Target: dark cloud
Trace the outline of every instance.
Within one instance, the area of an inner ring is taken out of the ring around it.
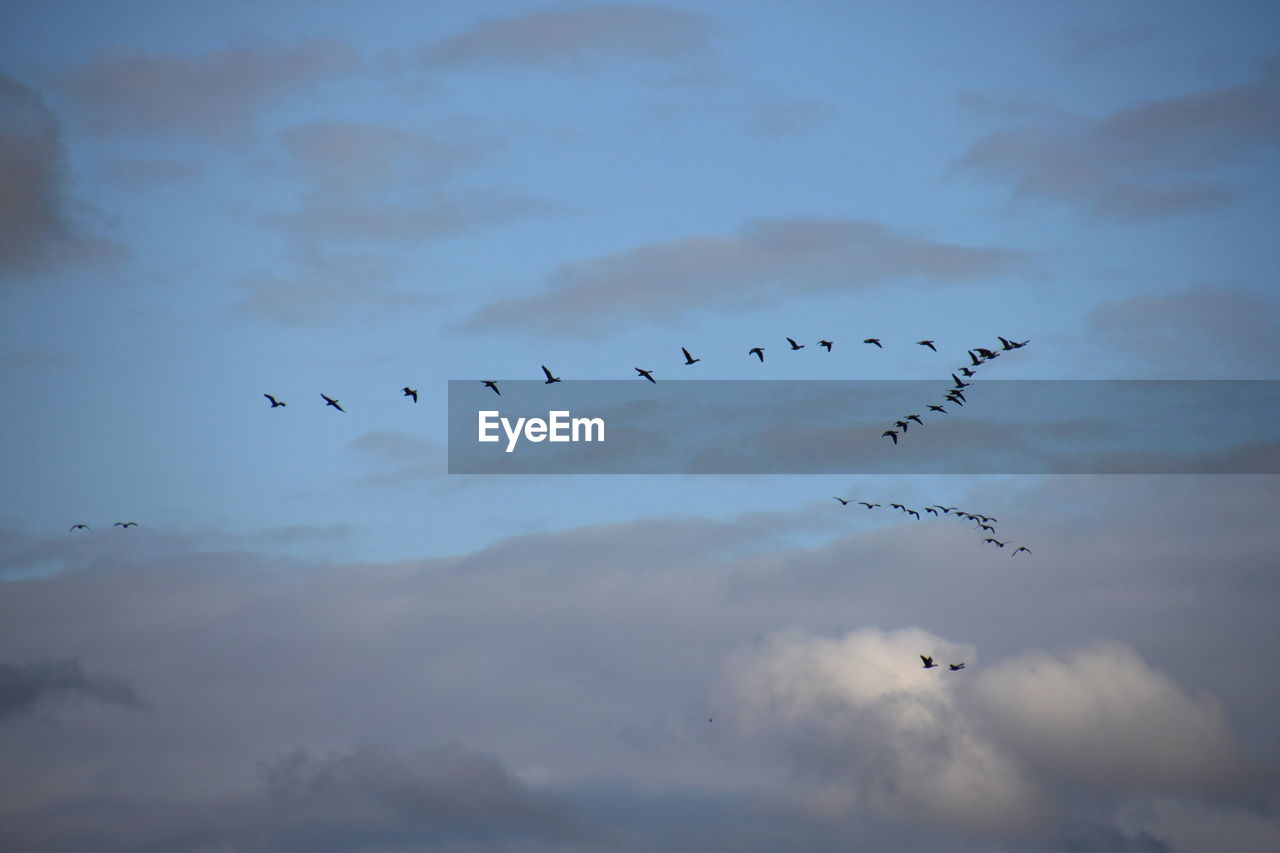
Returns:
[[[1146,218],[1219,206],[1235,196],[1240,182],[1230,169],[1273,156],[1280,139],[1280,91],[1273,68],[1256,83],[1146,102],[1097,118],[1061,116],[994,133],[979,140],[960,161],[961,166],[1014,185],[1016,197],[1040,197],[1080,206],[1093,214],[1124,218]]]
[[[228,49],[195,57],[140,52],[97,59],[55,77],[57,87],[84,113],[90,127],[98,132],[128,134],[173,133],[224,142],[239,140],[252,129],[261,111],[270,104],[325,77],[358,69],[361,59],[346,44],[330,41],[309,41],[290,47],[248,47]]]
[[[656,5],[622,4],[579,4],[548,8],[528,14],[493,19],[418,51],[418,58],[428,66],[445,67],[483,66],[529,68],[582,74],[605,65],[621,62],[638,62],[661,66],[683,74],[692,65],[706,62],[715,56],[713,42],[716,29],[712,21],[702,14]]]
[[[132,687],[124,681],[100,676],[89,676],[77,660],[13,664],[0,662],[0,719],[32,710],[42,704],[62,699],[82,697],[109,703],[138,707],[140,703]]]
[[[562,267],[550,276],[547,287],[538,295],[496,302],[480,310],[467,321],[471,328],[567,330],[599,329],[623,319],[667,319],[684,316],[713,305],[719,309],[753,307],[777,303],[785,295],[859,290],[898,279],[924,279],[940,284],[994,277],[1027,265],[1031,253],[1003,248],[958,246],[902,233],[876,222],[823,219],[774,219],[749,223],[739,235],[695,237],[656,243]]]
[[[119,253],[118,248],[103,240],[85,236],[71,212],[75,208],[67,193],[67,181],[61,125],[37,91],[8,76],[0,75],[0,276],[47,271],[62,265],[112,257]]]

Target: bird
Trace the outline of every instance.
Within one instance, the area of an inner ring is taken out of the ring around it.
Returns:
[[[1004,339],[1003,337],[997,336],[1002,344],[1002,349],[1007,350],[1011,350],[1023,347],[1029,343],[1029,340],[1021,342],[1015,342]]]
[[[924,507],[924,511],[932,514],[936,516],[939,516],[938,510],[932,507]]]
[[[120,527],[126,529],[132,526],[138,526],[136,522],[116,522],[113,526]]]
[[[904,434],[908,430],[908,426],[907,421],[899,419],[893,425],[899,427]]]
[[[942,413],[947,413],[945,409],[939,405],[929,405],[928,408],[932,411],[936,411]]]
[[[798,344],[793,338],[787,337],[786,339],[789,343],[791,348],[793,351],[805,348],[805,345]]]
[[[338,400],[329,397],[322,393],[321,396],[326,400],[326,405],[334,408],[341,412],[346,412],[340,405]]]
[[[983,530],[991,533],[995,533],[995,528],[989,525],[985,524],[979,524],[979,528]]]
[[[943,512],[944,515],[954,510],[958,507],[948,507],[941,505],[932,505]]]
[[[877,503],[875,504],[863,501],[858,502],[865,507],[869,509],[876,508],[880,507],[881,505]]]
[[[1020,546],[1010,555],[1015,557],[1017,553],[1024,551],[1030,555],[1032,555],[1031,550],[1025,546]]]
[[[267,398],[270,402],[272,408],[279,407],[283,407],[287,405],[284,401],[279,401],[270,394],[264,394],[263,396]]]
[[[958,392],[956,397],[949,394],[945,397],[946,400],[962,407],[965,405],[963,396],[958,395]]]
[[[764,360],[764,353],[762,347],[754,347],[748,351],[748,354],[756,354],[762,363]]]
[[[959,378],[953,373],[951,376],[955,384],[954,387],[958,389],[969,387],[972,383],[967,383],[963,381]]]
[[[962,367],[957,370],[967,378],[971,378],[975,376],[975,372],[967,367]]]
[[[687,348],[682,347],[682,351],[686,359],[685,364],[687,365],[691,365],[700,361],[702,359],[692,357],[690,353]]]
[[[833,496],[835,500],[839,501],[843,507],[851,502],[842,498]]]
[[[544,364],[541,368],[547,378],[544,384],[549,384],[562,381],[560,378],[554,377],[549,369]]]
[[[80,529],[86,530],[92,532],[90,527],[86,524],[81,523],[71,526],[68,532],[71,532]]]
[[[486,380],[482,382],[484,386],[489,388],[494,391],[495,394],[502,396],[497,386],[496,381],[492,380]]]
[[[895,445],[898,443],[897,432],[893,430],[887,430],[882,433],[882,437],[891,437]]]
[[[901,511],[906,511],[905,506],[900,504],[895,503],[891,503],[889,507],[897,509]]]
[[[818,342],[818,345],[824,347],[830,353],[834,342],[827,340],[822,340]]]
[[[970,349],[969,354],[971,358],[971,362],[972,366],[980,366],[982,362],[974,352],[974,351]]]
[[[931,340],[923,340],[915,342],[919,345],[925,346],[932,350],[932,351],[937,352],[936,348],[934,344],[935,342]]]
[[[652,383],[656,384],[656,380],[652,376],[652,371],[643,369],[636,367],[635,370],[637,371],[638,375],[646,379]]]
[[[996,545],[1001,548],[1005,547],[1009,543],[999,541],[991,537],[983,539],[983,543],[992,543]]]
[[[909,509],[906,509],[905,512],[913,516],[918,520],[920,520],[920,513],[917,511]]]
[[[978,356],[985,360],[993,359],[999,356],[999,353],[983,348],[974,348],[978,355]]]
[[[959,671],[965,669],[965,664],[966,663],[962,662],[957,664],[949,664],[949,671]]]
[[[984,515],[978,515],[984,523],[998,523],[998,519],[993,517],[989,517]]]
[[[869,339],[864,339],[863,343],[869,344],[873,344],[880,348],[883,348],[881,341],[877,338],[867,338]]]
[[[913,420],[922,426],[923,422],[918,414],[911,414],[906,416],[906,420]]]
[[[416,404],[418,401],[418,392],[416,389],[412,389],[406,386],[402,389],[403,391],[403,395],[407,397],[411,397]]]
[[[935,668],[937,665],[933,662],[933,658],[931,656],[919,655],[923,662],[923,668],[927,669],[931,668]]]

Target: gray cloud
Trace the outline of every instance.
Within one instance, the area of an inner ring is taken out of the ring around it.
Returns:
[[[37,91],[8,76],[0,75],[0,200],[0,275],[46,271],[61,265],[114,257],[120,250],[106,241],[85,235],[70,212],[73,206],[67,194],[67,181],[60,123]]]
[[[138,707],[140,703],[132,687],[122,680],[87,674],[77,660],[65,660],[12,664],[0,662],[0,719],[32,710],[41,704],[61,699],[83,697],[109,703]]]
[[[110,180],[120,186],[134,190],[190,179],[200,174],[201,168],[198,162],[156,158],[148,159],[116,160],[105,165],[105,171]]]
[[[999,248],[958,246],[901,233],[875,222],[823,219],[773,219],[749,223],[739,235],[694,237],[651,244],[565,266],[552,274],[542,294],[492,303],[472,316],[467,324],[473,328],[514,328],[581,331],[586,326],[597,329],[624,318],[666,319],[683,316],[715,304],[718,309],[752,307],[778,302],[784,285],[787,295],[863,289],[893,280],[923,278],[939,284],[994,277],[1029,264],[1029,252]]]
[[[1016,197],[1036,196],[1078,205],[1095,214],[1125,218],[1144,218],[1218,206],[1234,197],[1239,182],[1228,171],[1236,165],[1254,163],[1259,156],[1272,156],[1280,139],[1280,99],[1273,68],[1257,82],[1246,85],[1146,102],[1097,118],[1059,116],[980,138],[959,162],[961,166],[1014,185]]]
[[[173,133],[224,142],[238,140],[252,129],[260,112],[277,99],[293,93],[325,77],[350,71],[360,66],[360,59],[346,44],[329,41],[309,41],[290,47],[249,47],[228,49],[196,57],[141,53],[100,58],[54,77],[57,86],[85,115],[90,127],[98,132],[128,134]]]
[[[685,72],[689,66],[714,59],[713,38],[716,30],[710,18],[697,13],[655,5],[623,4],[577,4],[544,9],[533,13],[494,19],[420,50],[417,58],[431,67],[491,66],[541,69],[579,74],[616,62],[642,62]]]

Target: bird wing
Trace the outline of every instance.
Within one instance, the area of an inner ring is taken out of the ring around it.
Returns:
[[[544,364],[540,367],[548,379],[552,379],[554,378],[551,372]]]

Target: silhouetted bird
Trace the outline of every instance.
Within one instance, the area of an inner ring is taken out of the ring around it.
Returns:
[[[906,421],[899,419],[893,425],[899,427],[904,434],[908,429],[908,425]]]
[[[978,524],[979,528],[988,532],[993,533],[995,532],[995,528],[989,525],[985,524]]]
[[[923,663],[923,668],[927,669],[936,667],[937,666],[934,662],[932,656],[920,655],[920,657]]]
[[[948,507],[941,505],[933,505],[938,509],[942,511],[944,515],[945,514],[953,510],[957,509],[957,507]]]
[[[916,520],[920,520],[920,514],[918,511],[907,509],[905,513],[915,516]]]
[[[685,363],[687,365],[691,365],[700,361],[702,359],[692,357],[687,348],[681,348],[686,360]]]
[[[501,396],[499,389],[498,389],[496,381],[492,380],[483,381],[483,385],[493,390],[497,394]]]
[[[69,532],[82,529],[92,532],[90,527],[86,524],[74,524],[69,530]]]
[[[345,412],[337,400],[329,397],[322,393],[321,396],[326,400],[326,405],[334,408],[341,412]]]
[[[961,396],[953,396],[949,394],[945,398],[946,400],[962,407],[965,405],[964,398]]]
[[[891,503],[889,507],[897,509],[901,511],[905,511],[906,509],[904,505],[899,504],[895,503]]]
[[[958,389],[969,387],[972,383],[967,383],[963,381],[953,373],[951,375],[955,384],[954,387]]]
[[[958,664],[949,664],[949,671],[959,671],[965,669],[965,664],[966,663],[962,662]]]
[[[113,526],[121,527],[126,529],[132,526],[138,526],[136,522],[116,522]]]
[[[270,394],[264,394],[263,396],[267,398],[270,402],[272,408],[277,407],[282,407],[286,406],[286,403],[279,401]]]
[[[971,358],[971,362],[972,366],[980,366],[982,362],[974,352],[970,349],[969,354]]]
[[[887,430],[882,433],[882,437],[891,437],[895,446],[898,442],[898,433],[893,430]]]
[[[984,360],[988,360],[996,358],[999,354],[988,349],[982,348],[976,348],[975,350],[979,356]]]
[[[1000,341],[1004,350],[1011,350],[1023,347],[1029,343],[1029,340],[1021,342],[1012,342],[1003,338],[1004,337],[997,336]]]
[[[844,505],[848,505],[850,501],[844,499],[839,497],[834,497],[834,499],[840,502],[842,506]]]
[[[1032,555],[1031,550],[1025,546],[1020,546],[1010,555],[1015,557],[1017,553],[1024,551],[1030,555]]]
[[[651,375],[652,371],[648,370],[644,370],[637,367],[635,370],[637,371],[638,375],[646,379],[652,383],[656,384],[656,380]]]
[[[924,511],[932,514],[937,516],[939,515],[938,510],[932,507],[925,507]]]
[[[786,339],[790,345],[790,346],[793,351],[805,348],[805,345],[801,345],[797,343],[793,338],[787,337]]]
[[[923,340],[915,342],[919,345],[925,346],[932,350],[932,351],[937,352],[934,341],[930,340]]]
[[[418,392],[416,389],[412,389],[406,386],[402,389],[403,391],[403,395],[407,397],[411,397],[416,404],[418,401]]]
[[[863,343],[869,344],[873,344],[880,348],[883,348],[881,342],[878,338],[867,338],[869,339],[864,339]]]
[[[818,342],[819,346],[825,347],[828,352],[830,353],[834,342],[827,340],[822,340]]]
[[[942,413],[946,413],[946,409],[939,405],[929,405],[928,409],[932,411],[936,411]]]
[[[754,347],[748,351],[748,354],[756,354],[762,363],[764,360],[764,355],[763,348],[759,347]]]
[[[554,377],[549,369],[544,364],[541,368],[547,378],[544,384],[549,384],[562,381],[560,378]]]
[[[880,507],[881,505],[877,503],[877,504],[870,503],[863,501],[858,502],[865,507],[869,509],[876,508]]]
[[[985,538],[982,543],[991,543],[996,545],[1001,548],[1005,547],[1009,543],[999,541],[993,538]]]
[[[974,371],[967,367],[959,367],[959,372],[967,378],[971,378],[976,375]]]
[[[922,426],[923,422],[918,414],[911,414],[905,417],[908,420],[912,420],[916,422]]]

